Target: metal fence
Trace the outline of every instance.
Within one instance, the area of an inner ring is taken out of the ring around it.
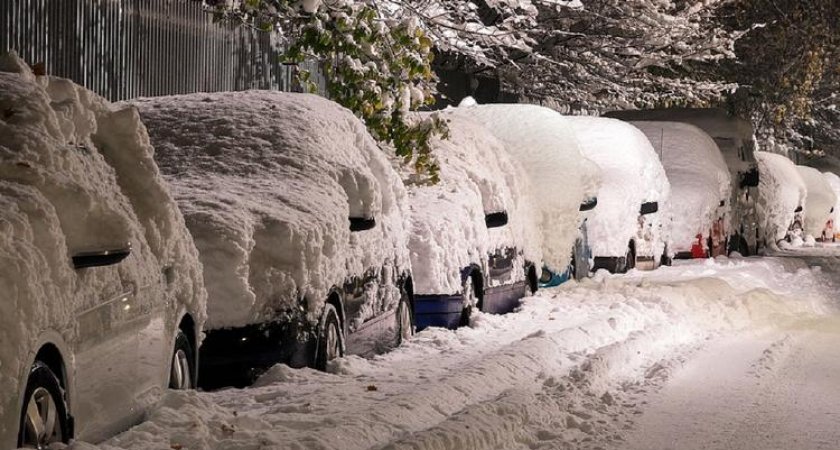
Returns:
[[[276,34],[255,30],[249,27],[215,23],[199,2],[194,0],[0,0],[0,49],[14,50],[30,64],[42,63],[47,74],[69,78],[112,101],[144,96],[154,96],[185,93],[255,89],[295,91],[294,67],[281,64],[282,45]]]

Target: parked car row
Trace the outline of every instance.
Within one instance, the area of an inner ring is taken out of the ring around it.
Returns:
[[[750,124],[717,110],[655,110],[612,113],[610,117],[568,117],[541,106],[517,104],[478,105],[468,100],[455,108],[416,116],[421,120],[434,114],[445,120],[450,132],[433,140],[431,149],[440,167],[438,184],[421,183],[394,164],[350,111],[315,95],[259,91],[192,94],[144,99],[113,105],[67,80],[37,76],[15,55],[0,56],[0,291],[0,447],[42,447],[76,438],[97,442],[136,423],[165,388],[244,386],[275,363],[323,369],[342,354],[373,355],[402,344],[418,329],[434,326],[452,328],[469,324],[476,311],[501,314],[514,310],[527,294],[603,269],[617,273],[669,264],[673,258],[708,257],[735,251],[747,256],[787,238],[834,239],[833,218],[840,178],[793,165],[782,156],[754,152]]]

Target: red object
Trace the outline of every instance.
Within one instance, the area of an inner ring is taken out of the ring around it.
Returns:
[[[706,249],[705,251],[702,235],[697,233],[696,238],[697,240],[693,244],[691,248],[691,254],[692,258],[706,258],[707,256]]]

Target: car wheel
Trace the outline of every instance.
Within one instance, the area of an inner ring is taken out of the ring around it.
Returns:
[[[182,390],[194,389],[195,385],[195,379],[196,377],[194,352],[189,339],[183,330],[179,329],[175,341],[171,365],[169,384],[169,389]]]
[[[742,256],[746,257],[751,255],[750,254],[749,247],[746,241],[742,236],[739,240],[739,252]]]
[[[20,427],[17,447],[41,449],[49,448],[53,443],[69,443],[67,408],[59,381],[53,372],[44,364],[38,361],[33,365],[28,377],[20,419]]]
[[[319,370],[326,370],[328,362],[343,356],[344,351],[343,344],[343,335],[337,311],[334,306],[330,304],[326,304],[324,310],[323,317],[319,332],[318,343],[315,362],[315,368]]]
[[[468,277],[464,283],[462,290],[462,296],[464,307],[462,311],[460,322],[460,326],[469,326],[472,313],[474,307],[477,307],[478,303],[478,298],[475,291],[474,283],[471,277]]]
[[[626,252],[623,270],[619,271],[624,274],[635,267],[635,252],[631,245],[629,244]]]
[[[415,331],[415,326],[412,308],[408,297],[408,293],[403,290],[401,292],[401,296],[397,311],[398,325],[398,345],[408,341],[413,335]]]

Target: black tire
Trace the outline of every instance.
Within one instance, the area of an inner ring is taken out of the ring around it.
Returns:
[[[620,273],[625,273],[634,268],[635,268],[636,257],[634,248],[631,242],[628,246],[625,258],[624,264]]]
[[[184,390],[194,389],[196,385],[197,377],[195,354],[190,341],[184,330],[179,329],[176,335],[170,367],[169,389]]]
[[[59,380],[46,364],[36,360],[31,369],[27,381],[20,417],[18,439],[18,447],[29,448],[46,448],[52,443],[68,443],[70,439],[69,421],[65,399]],[[48,414],[52,414],[53,430],[44,430],[40,433],[36,433],[37,422],[43,425]],[[32,414],[27,414],[28,410]]]
[[[748,244],[744,238],[740,236],[738,246],[739,252],[741,255],[745,257],[750,256],[750,252]]]
[[[410,302],[409,295],[404,289],[401,289],[401,296],[397,310],[397,345],[400,345],[410,339],[415,334],[415,322],[413,310]]]
[[[474,307],[479,307],[480,298],[478,292],[476,284],[471,276],[464,281],[462,289],[462,295],[465,306],[462,311],[459,326],[469,326],[472,313]],[[473,304],[473,299],[475,300]]]
[[[324,310],[318,332],[318,339],[314,365],[317,370],[325,371],[329,362],[337,358],[344,356],[344,338],[342,329],[337,310],[332,304],[326,304]]]
[[[530,294],[534,294],[538,291],[539,287],[539,283],[535,267],[533,264],[528,264],[526,267],[526,278],[528,285],[526,295]]]

